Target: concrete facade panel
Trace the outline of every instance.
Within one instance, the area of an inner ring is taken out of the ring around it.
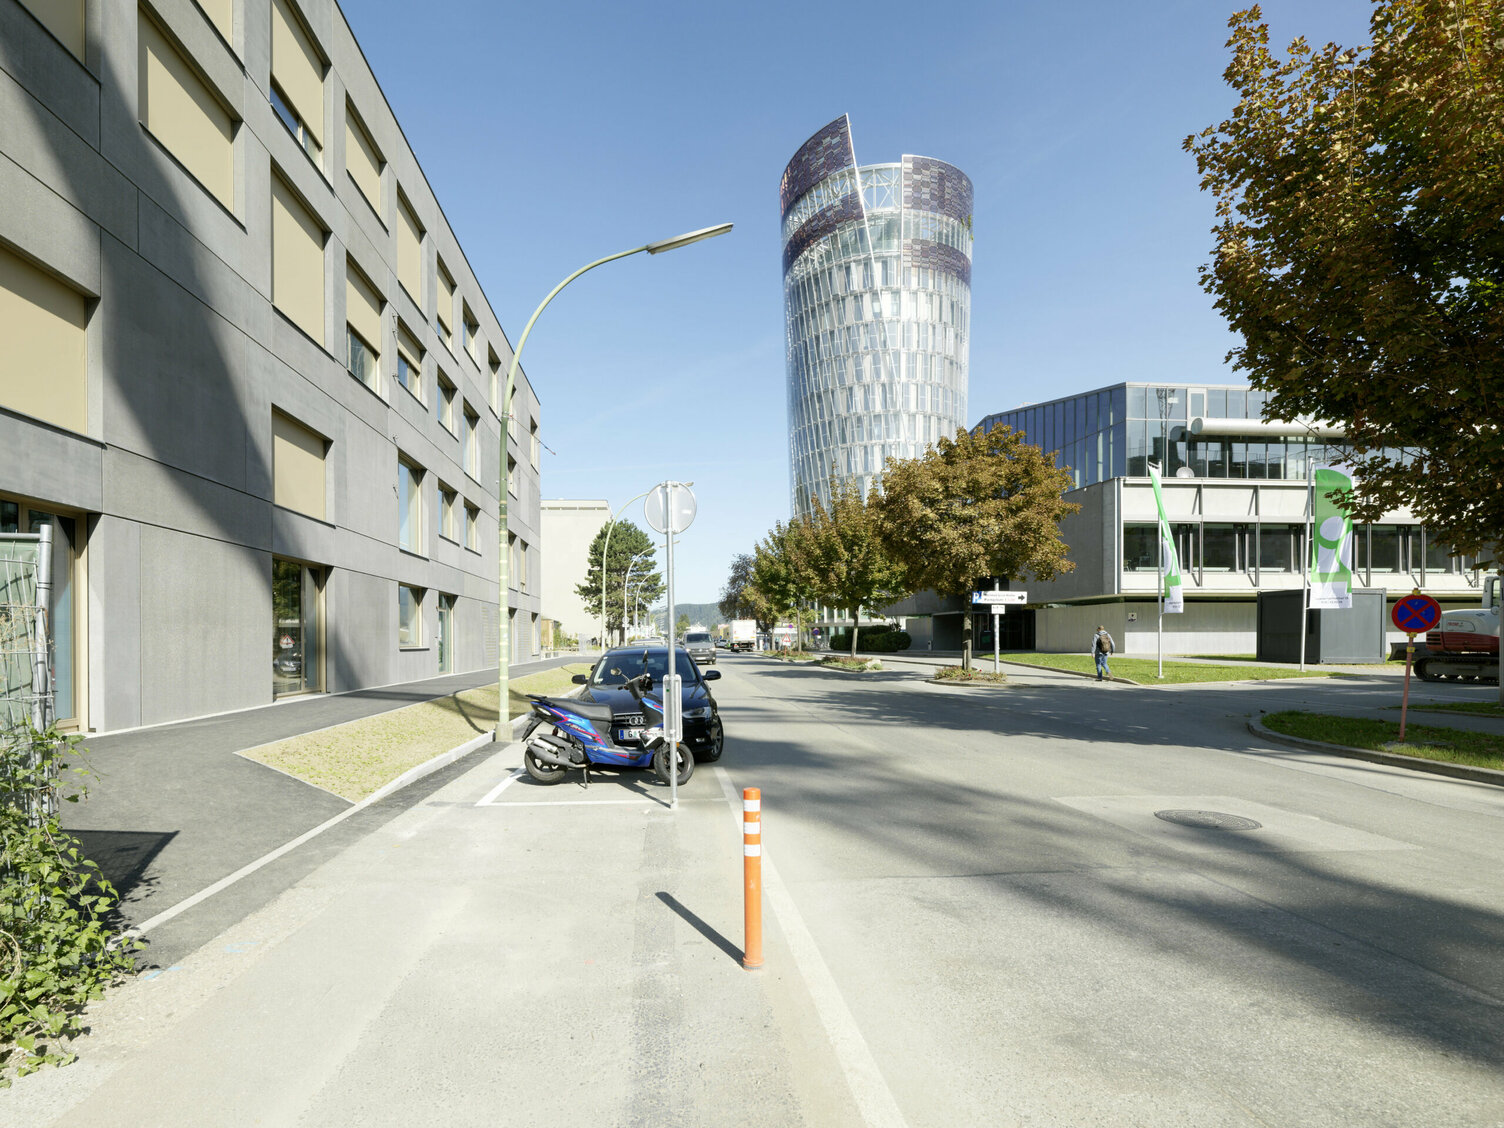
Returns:
[[[98,146],[100,90],[97,79],[71,52],[50,35],[22,5],[8,4],[0,8],[0,67],[88,145]]]
[[[265,500],[112,445],[106,450],[103,462],[103,510],[115,516],[204,537],[230,541],[270,552],[272,507]]]
[[[0,157],[0,199],[6,202],[0,212],[0,240],[11,245],[28,257],[46,262],[51,270],[76,289],[96,297],[101,287],[100,244],[98,226],[44,183],[10,160]]]
[[[141,635],[143,611],[141,584],[140,526],[134,522],[103,515],[94,521],[88,538],[90,643],[89,650],[90,715],[92,727],[103,732],[142,724],[142,672]],[[109,629],[94,629],[105,623]]]
[[[96,511],[101,507],[104,448],[92,440],[58,429],[41,425],[32,420],[0,409],[0,490],[85,511]]]

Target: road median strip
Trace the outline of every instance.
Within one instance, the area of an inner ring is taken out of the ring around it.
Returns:
[[[1407,730],[1413,741],[1397,745],[1398,722],[1287,711],[1249,720],[1247,726],[1254,735],[1289,746],[1504,787],[1504,739],[1495,734],[1441,727],[1409,725]]]

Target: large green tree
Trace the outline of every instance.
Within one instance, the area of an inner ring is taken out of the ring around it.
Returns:
[[[663,594],[664,586],[661,574],[654,570],[656,549],[649,535],[629,520],[615,523],[606,548],[607,533],[613,528],[609,522],[594,537],[589,548],[586,578],[575,589],[593,615],[599,618],[602,598],[602,553],[604,548],[608,555],[604,563],[606,619],[607,635],[616,634],[621,641],[625,642],[624,607],[630,611],[639,601],[649,608]]]
[[[902,587],[910,592],[931,589],[944,596],[968,596],[976,582],[988,576],[1047,580],[1074,569],[1060,534],[1059,521],[1081,508],[1061,496],[1073,485],[1071,474],[1004,424],[984,434],[958,429],[954,438],[942,438],[921,457],[907,460],[889,459],[883,472],[882,493],[872,500],[879,540],[903,573]],[[971,668],[972,618],[968,608],[963,618],[963,666]]]
[[[1239,97],[1230,118],[1184,141],[1216,206],[1212,261],[1201,271],[1202,283],[1242,342],[1228,356],[1268,398],[1268,417],[1339,420],[1357,453],[1356,516],[1372,522],[1388,509],[1407,507],[1461,552],[1485,552],[1504,527],[1504,158],[1504,0],[1375,0],[1369,46],[1314,48],[1297,38],[1282,59],[1270,52],[1268,31],[1257,6],[1233,15],[1226,78]]]
[[[887,552],[879,535],[876,513],[876,495],[864,497],[856,484],[832,484],[832,501],[828,510],[817,497],[799,545],[802,569],[813,587],[815,598],[832,606],[849,608],[852,616],[851,653],[856,654],[860,607],[880,608],[903,595],[903,573]]]

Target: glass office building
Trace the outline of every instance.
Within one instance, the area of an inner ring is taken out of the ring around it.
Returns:
[[[1262,420],[1266,394],[1245,386],[1218,385],[1187,386],[1126,383],[985,416],[980,425],[984,432],[1001,423],[1025,433],[1030,443],[1057,454],[1057,464],[1071,468],[1076,488],[1119,477],[1146,477],[1149,463],[1159,464],[1165,477],[1305,480],[1308,465],[1337,461],[1344,448],[1321,427],[1306,435],[1273,434],[1276,427]],[[1280,423],[1276,428],[1287,432],[1292,427]]]
[[[942,435],[951,434],[966,423],[973,191],[970,179],[949,163],[906,154],[898,163],[857,166],[847,116],[826,125],[799,148],[785,170],[780,187],[782,225],[792,509],[796,515],[808,512],[812,496],[828,503],[831,480],[869,489],[888,457],[916,458]]]

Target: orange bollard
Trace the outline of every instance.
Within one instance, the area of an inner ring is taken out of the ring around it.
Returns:
[[[744,911],[745,928],[743,966],[748,969],[760,968],[763,964],[762,945],[762,899],[760,789],[746,787],[743,791]]]

